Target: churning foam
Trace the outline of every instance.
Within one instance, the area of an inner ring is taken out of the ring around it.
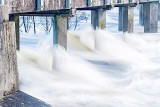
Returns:
[[[90,27],[88,29],[80,32],[68,33],[68,37],[69,45],[68,43],[69,52],[66,52],[62,47],[58,46],[52,46],[51,42],[49,42],[50,38],[45,41],[41,42],[35,50],[23,49],[18,54],[18,58],[20,77],[20,87],[22,91],[26,92],[51,104],[56,107],[95,107],[99,106],[101,107],[116,106],[121,107],[136,106],[140,107],[145,106],[157,106],[160,104],[159,100],[160,92],[159,90],[160,86],[160,59],[159,51],[160,45],[159,40],[159,36],[155,34],[154,37],[149,35],[127,34],[122,35],[120,34],[113,34],[105,30],[99,30],[93,31]],[[73,52],[76,50],[76,53]]]
[[[149,106],[158,107],[160,104],[159,100],[160,92],[160,39],[159,34],[144,34],[140,33],[130,34],[123,34],[118,32],[114,33],[117,29],[118,10],[112,9],[115,11],[107,11],[107,28],[111,31],[103,30],[97,30],[95,31],[91,28],[82,31],[68,32],[68,51],[59,46],[52,46],[52,38],[48,37],[47,39],[40,42],[36,48],[29,49],[23,46],[18,56],[18,60],[20,76],[20,87],[22,91],[26,92],[31,95],[47,102],[55,107],[147,107]],[[135,9],[136,30],[141,31],[142,27],[138,28],[138,10]],[[32,40],[32,35],[31,38],[27,38]],[[44,36],[41,35],[37,37]]]

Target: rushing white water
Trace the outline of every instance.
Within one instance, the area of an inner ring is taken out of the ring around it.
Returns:
[[[107,28],[111,28],[108,30],[98,30],[94,31],[90,28],[80,31],[74,31],[68,32],[68,53],[61,47],[52,45],[52,38],[51,36],[44,40],[40,40],[39,44],[35,47],[32,45],[28,45],[27,42],[31,43],[36,44],[39,39],[34,39],[37,37],[31,36],[24,36],[21,38],[23,46],[18,54],[18,59],[20,78],[20,89],[25,92],[31,95],[47,102],[55,107],[146,107],[150,106],[157,107],[160,105],[159,99],[160,93],[160,47],[160,39],[159,34],[145,34],[141,33],[129,34],[123,34],[119,32],[115,32],[117,24],[117,19],[114,17],[117,17],[117,10],[113,10],[107,13],[107,19],[111,23],[107,22]],[[138,18],[137,11],[135,11],[136,16],[135,19],[137,22]],[[135,22],[136,29],[141,29]],[[44,39],[43,35],[38,37]],[[25,48],[28,46],[33,48]],[[136,30],[137,33],[141,30]]]

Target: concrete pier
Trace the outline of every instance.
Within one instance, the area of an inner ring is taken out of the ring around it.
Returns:
[[[158,5],[158,20],[160,20],[160,2]]]
[[[9,18],[10,21],[14,21],[15,22],[15,26],[16,36],[16,49],[19,50],[20,50],[20,40],[19,27],[19,16],[14,15],[10,15]]]
[[[98,9],[94,10],[91,10],[91,23],[94,29],[100,28],[101,29],[105,29],[106,27],[106,10],[102,9]]]
[[[123,7],[119,7],[119,12],[118,25],[118,29],[119,31],[123,31]]]
[[[134,7],[130,7],[126,6],[127,7],[123,7],[123,32],[133,33],[131,32],[133,32],[134,18]]]
[[[140,25],[144,25],[143,10],[143,4],[140,4],[139,7],[139,21]]]
[[[157,33],[158,31],[158,3],[146,3],[142,6],[144,6],[144,32],[147,33]]]
[[[54,44],[58,44],[66,49],[67,49],[67,30],[68,26],[67,21],[68,23],[67,18],[68,17],[63,17],[60,15],[56,15],[53,20],[53,42]]]
[[[12,93],[18,90],[19,88],[19,81],[18,76],[17,61],[16,48],[16,44],[15,23],[13,22],[9,22],[9,6],[7,6],[1,5],[0,8],[0,99],[1,99],[7,95]]]

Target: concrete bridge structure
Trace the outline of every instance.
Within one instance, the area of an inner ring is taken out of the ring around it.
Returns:
[[[121,31],[130,33],[133,32],[134,16],[133,10],[135,6],[140,5],[140,23],[144,25],[144,32],[153,33],[158,32],[158,14],[158,10],[159,0],[0,0],[0,57],[0,100],[7,95],[19,90],[19,83],[17,66],[16,47],[19,51],[19,16],[49,16],[54,17],[54,24],[53,29],[54,27],[53,40],[54,44],[59,44],[65,48],[67,48],[67,22],[68,24],[67,18],[74,16],[76,10],[91,10],[91,22],[94,29],[99,28],[103,29],[106,28],[106,11],[112,9],[110,8],[119,7],[119,30]]]

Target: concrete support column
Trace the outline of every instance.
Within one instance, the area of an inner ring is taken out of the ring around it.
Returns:
[[[102,9],[97,9],[95,10],[91,10],[91,23],[94,29],[98,28],[105,29],[106,27],[106,10]]]
[[[10,21],[14,21],[15,22],[15,26],[16,36],[16,49],[19,50],[20,50],[20,40],[19,27],[19,16],[11,15],[10,15],[9,19]]]
[[[160,2],[158,5],[158,18],[160,21]]]
[[[158,31],[158,3],[146,3],[142,6],[144,6],[144,32],[147,33],[157,33]]]
[[[17,63],[16,46],[15,23],[13,22],[9,22],[9,10],[10,10],[8,6],[1,5],[0,8],[0,99],[1,99],[7,95],[12,93],[18,90],[19,88],[18,72],[17,67]]]
[[[118,29],[119,31],[123,31],[123,7],[119,7],[119,14],[118,25]]]
[[[143,4],[140,4],[139,7],[139,23],[142,25],[144,25],[143,12]]]
[[[67,17],[61,17],[61,15],[58,15],[54,17],[53,22],[53,42],[54,44],[58,44],[65,48],[66,50],[67,48],[67,31],[68,23],[67,25],[68,20],[67,22]]]
[[[134,7],[123,7],[123,32],[133,33],[131,32],[133,32],[134,20]]]

